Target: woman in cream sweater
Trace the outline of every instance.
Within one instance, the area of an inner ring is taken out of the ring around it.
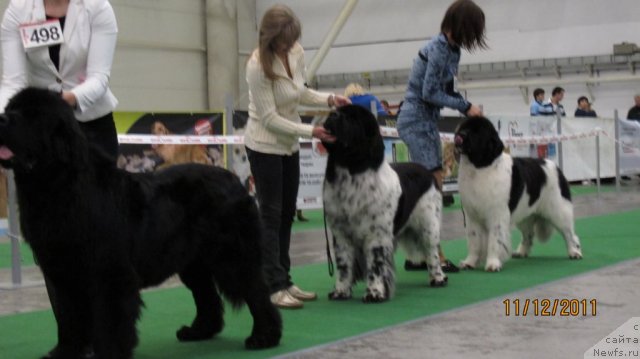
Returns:
[[[292,222],[295,213],[299,179],[299,137],[314,137],[324,141],[332,141],[336,139],[322,127],[315,127],[302,123],[297,110],[299,104],[337,107],[350,103],[345,97],[313,91],[305,86],[305,73],[304,50],[298,42],[301,34],[300,22],[290,8],[283,5],[275,5],[266,11],[260,24],[259,46],[253,53],[247,64],[246,74],[249,90],[249,119],[245,133],[245,142],[251,169],[256,184],[256,193],[265,229],[263,248],[263,266],[266,279],[272,293],[271,300],[277,306],[283,308],[301,308],[304,300],[315,300],[316,293],[304,291],[294,285],[289,274],[290,266],[289,248]]]

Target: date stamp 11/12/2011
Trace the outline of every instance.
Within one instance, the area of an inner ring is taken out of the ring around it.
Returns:
[[[506,299],[502,302],[504,306],[504,312],[505,316],[524,316],[557,317],[597,316],[597,299],[591,299],[545,298],[516,298],[514,299]]]

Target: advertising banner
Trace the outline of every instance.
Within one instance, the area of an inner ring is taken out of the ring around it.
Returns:
[[[119,146],[120,152],[117,163],[119,168],[132,172],[148,172],[175,164],[184,163],[199,163],[224,167],[224,149],[222,145],[192,145],[155,143],[157,144],[123,144]],[[114,119],[119,133],[153,135],[165,136],[170,135],[190,135],[195,136],[220,135],[224,133],[223,113],[143,113],[115,112]]]
[[[629,174],[635,174],[640,173],[640,122],[633,120],[620,119],[618,128],[619,150],[619,157],[620,173],[624,175]]]

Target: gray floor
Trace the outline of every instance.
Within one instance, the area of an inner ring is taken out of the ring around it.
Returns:
[[[598,311],[596,317],[506,317],[502,296],[478,304],[355,337],[288,355],[293,358],[550,358],[582,358],[584,352],[631,317],[640,317],[640,308],[637,304],[640,297],[640,258],[564,280],[510,294],[507,298],[574,298],[597,299]],[[7,269],[0,270],[0,294],[0,316],[48,308],[49,304],[39,270],[32,266],[23,269],[24,286],[10,289],[11,272]],[[640,186],[637,180],[622,186],[620,191],[578,196],[574,199],[576,216],[580,218],[640,208]],[[295,234],[291,248],[293,264],[298,265],[326,261],[324,234],[321,230]],[[464,236],[463,220],[461,212],[447,212],[443,217],[443,241]],[[174,278],[164,286],[179,285]]]

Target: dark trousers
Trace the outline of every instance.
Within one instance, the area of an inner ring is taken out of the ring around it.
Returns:
[[[103,149],[105,153],[112,157],[115,163],[118,156],[118,142],[117,133],[113,116],[113,112],[91,121],[83,122],[78,122],[89,143],[92,143]]]
[[[287,288],[293,284],[289,273],[291,264],[289,252],[292,222],[295,214],[300,172],[298,151],[290,156],[261,153],[247,148],[247,152],[251,170],[254,179],[256,190],[256,194],[265,231],[262,244],[264,273],[271,293]]]

